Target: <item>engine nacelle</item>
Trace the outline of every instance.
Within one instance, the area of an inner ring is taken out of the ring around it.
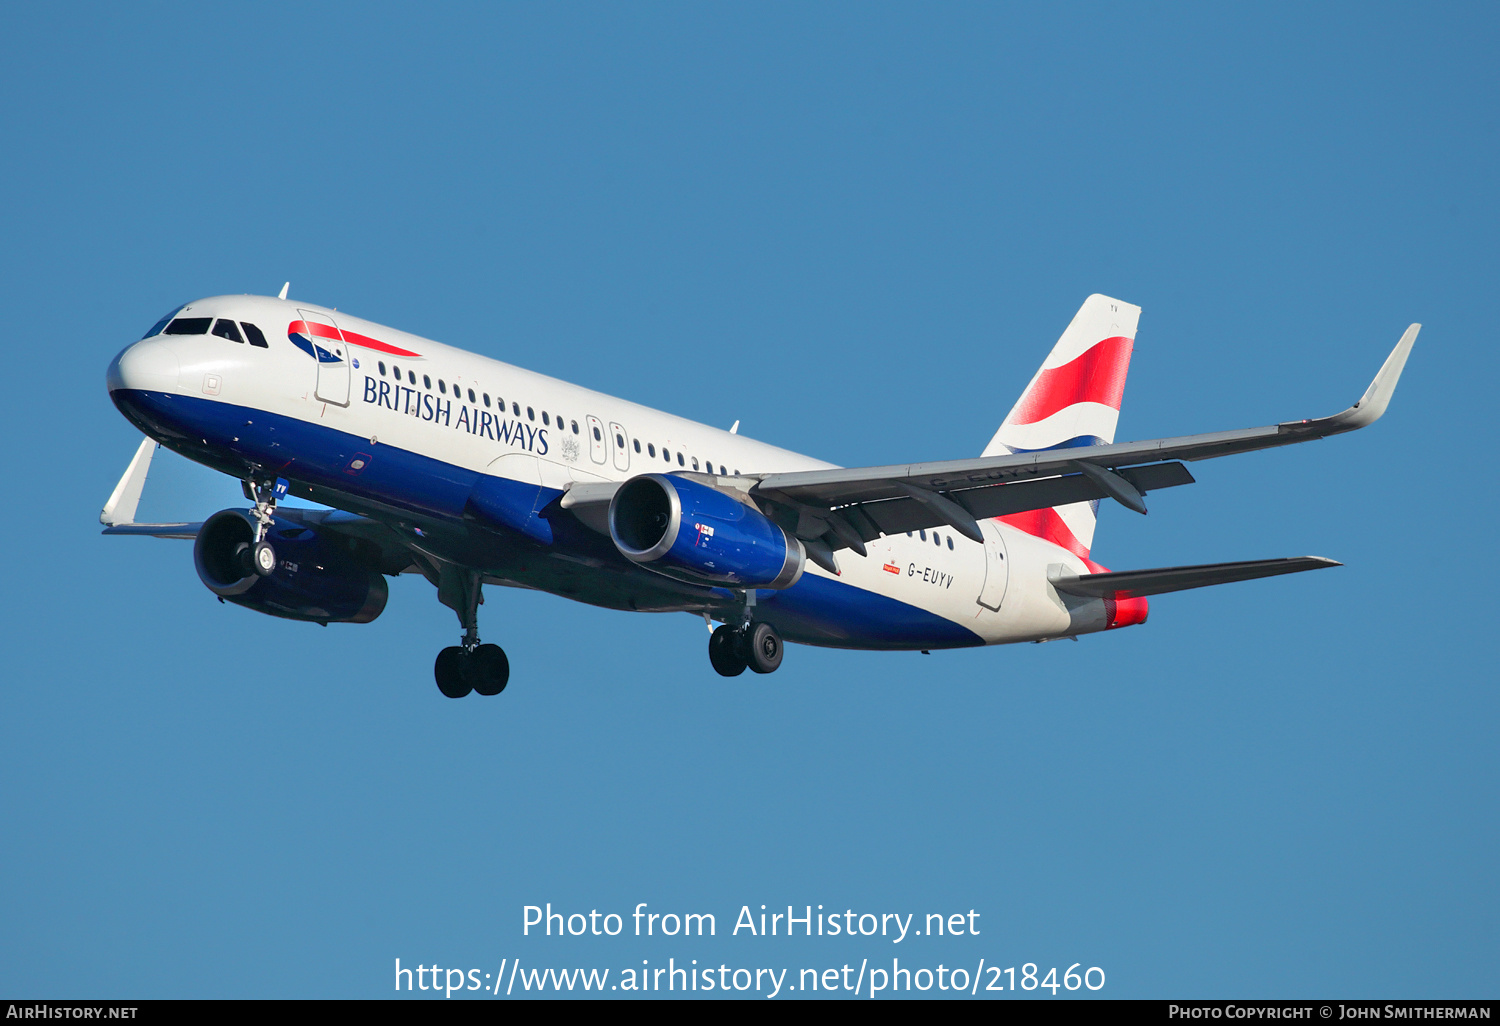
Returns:
[[[629,559],[652,570],[690,582],[730,586],[784,589],[793,586],[802,574],[806,555],[802,543],[753,507],[712,488],[689,479],[649,473],[629,480],[618,489],[610,503],[608,519],[611,536],[619,551]]]
[[[254,539],[255,521],[247,511],[232,509],[217,512],[204,523],[193,546],[196,571],[205,585],[222,599],[268,614],[301,621],[367,623],[381,614],[389,597],[385,578],[350,548],[352,539],[319,534],[312,528],[275,516],[266,534],[277,555],[277,566],[268,576],[258,576],[250,566],[249,553]]]

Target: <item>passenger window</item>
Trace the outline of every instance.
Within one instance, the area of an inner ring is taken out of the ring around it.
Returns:
[[[575,421],[571,421],[571,430],[573,434],[577,435],[579,431],[578,423]]]
[[[549,414],[544,410],[542,414],[542,419],[544,426],[550,424],[549,418]]]
[[[622,435],[616,434],[617,447],[623,449],[625,446],[624,440]]]
[[[919,530],[920,541],[921,540],[925,542],[927,540],[927,536],[925,530]]]
[[[512,406],[513,415],[519,418],[520,414],[520,409],[518,403],[514,402],[513,401]]]
[[[468,400],[470,403],[474,403],[477,401],[475,392],[472,388],[468,390]]]
[[[378,369],[379,373],[382,377],[386,376],[387,372],[386,366],[382,361],[378,361]]]
[[[564,422],[564,418],[560,415],[555,415],[555,421],[558,428],[560,431],[562,429]]]
[[[527,407],[527,414],[528,420],[534,421],[536,418],[532,407]]]
[[[484,393],[482,397],[483,402],[484,406],[488,408],[490,405],[490,397],[488,393]]]
[[[220,318],[215,324],[212,330],[213,335],[243,344],[243,339],[234,321]]]
[[[446,394],[446,387],[445,382],[441,379],[439,379],[438,384],[440,393]]]
[[[699,467],[698,459],[695,456],[692,460],[692,467],[694,471],[698,471]]]
[[[408,371],[408,379],[410,384],[414,386],[416,383],[416,374],[412,371]]]
[[[671,455],[669,451],[664,447],[662,450],[662,455],[665,461],[670,463],[671,459]]]
[[[204,335],[208,333],[212,318],[198,318],[178,318],[172,321],[166,328],[164,333],[170,335]]]
[[[954,545],[953,540],[950,535],[947,539],[947,546],[950,551],[954,549]]]
[[[676,457],[679,466],[685,466],[685,459],[683,454],[679,451]]]
[[[638,439],[633,440],[633,445],[634,449],[637,453],[641,453],[641,445]]]
[[[429,375],[424,374],[423,379],[424,387],[429,390],[431,389],[431,379]]]
[[[245,335],[251,345],[260,348],[269,348],[267,341],[261,331],[255,324],[248,322],[241,322]]]
[[[654,458],[656,455],[656,450],[654,444],[647,443],[648,453],[650,457]]]
[[[939,535],[935,532],[933,536],[934,544],[941,548],[941,539]]]
[[[597,426],[592,429],[593,436],[595,441],[599,441],[602,440],[601,431]]]

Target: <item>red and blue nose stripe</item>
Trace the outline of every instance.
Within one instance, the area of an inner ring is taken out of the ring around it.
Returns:
[[[341,358],[313,340],[320,339],[349,344],[395,356],[421,358],[418,354],[352,331],[341,331],[331,325],[297,319],[289,324],[288,337],[291,342],[321,363],[339,363]]]

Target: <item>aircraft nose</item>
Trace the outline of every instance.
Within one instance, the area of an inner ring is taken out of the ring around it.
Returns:
[[[135,343],[124,350],[111,362],[107,372],[107,386],[110,393],[122,389],[144,391],[175,392],[178,386],[180,367],[178,356],[166,343],[154,338]]]

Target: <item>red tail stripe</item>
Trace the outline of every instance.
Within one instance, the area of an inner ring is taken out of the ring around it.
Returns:
[[[1043,370],[1015,408],[1010,424],[1027,424],[1039,422],[1061,410],[1080,402],[1094,402],[1119,410],[1133,346],[1133,340],[1120,335],[1102,340],[1067,364]]]
[[[1054,509],[1045,508],[1001,516],[996,519],[1025,533],[1060,546],[1087,561],[1089,550],[1081,543]]]
[[[1106,606],[1108,617],[1106,629],[1113,629],[1145,623],[1150,609],[1147,597],[1106,599]]]
[[[340,331],[332,326],[318,322],[309,322],[298,320],[289,324],[288,333],[299,333],[312,337],[346,341],[348,344],[355,345],[392,355],[415,358],[421,358],[418,354],[351,331]]]

